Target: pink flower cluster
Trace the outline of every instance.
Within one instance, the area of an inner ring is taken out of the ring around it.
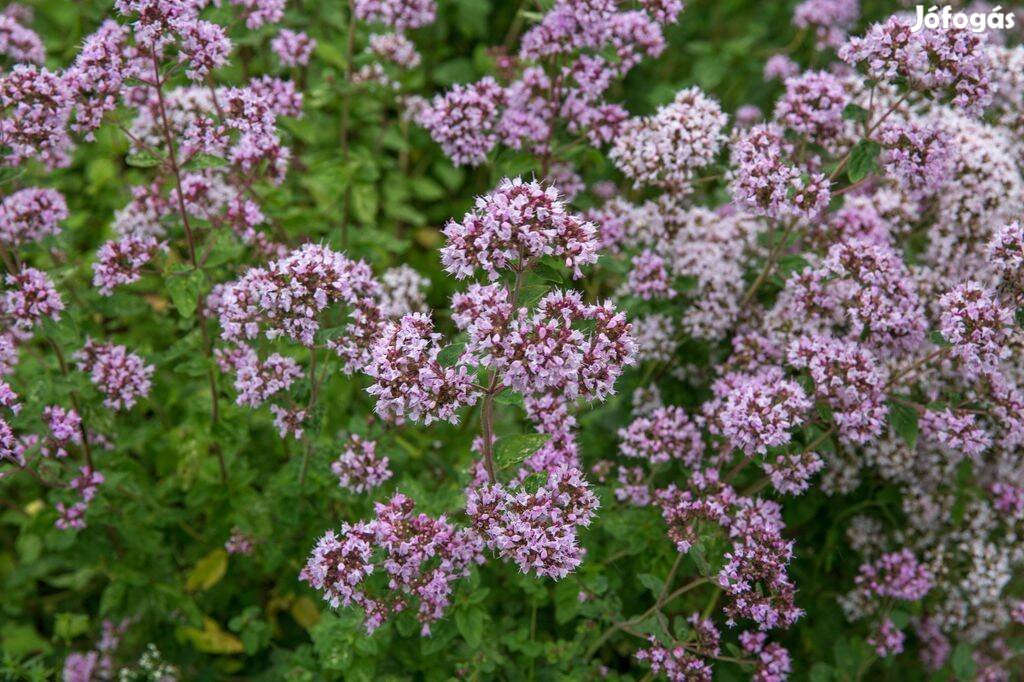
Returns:
[[[442,617],[450,602],[454,582],[467,575],[470,565],[483,562],[483,543],[472,530],[456,530],[443,516],[435,519],[423,514],[413,514],[414,502],[398,492],[388,502],[375,504],[376,519],[351,525],[343,524],[338,534],[328,531],[315,547],[300,577],[314,588],[323,592],[324,599],[334,607],[357,606],[363,610],[365,627],[370,634],[391,616],[412,606],[412,601],[417,600],[417,616],[422,625],[422,634],[430,635],[430,624]],[[382,574],[384,580],[375,582],[372,578]]]
[[[60,230],[59,223],[68,217],[68,209],[63,195],[55,190],[40,188],[28,188],[13,193],[5,197],[0,204],[0,244],[7,248],[16,248],[25,244],[40,241],[47,237],[59,234]]]
[[[618,430],[621,441],[619,449],[624,456],[644,459],[652,465],[677,459],[685,466],[695,468],[701,461],[705,449],[700,430],[682,408],[669,406],[656,408],[648,415],[637,417],[627,428]]]
[[[922,599],[933,586],[933,578],[931,572],[921,564],[909,549],[903,549],[897,552],[883,554],[875,562],[862,564],[855,582],[858,590],[871,594],[906,601],[916,601]]]
[[[646,185],[664,186],[676,190],[684,188],[695,171],[708,165],[715,159],[725,139],[723,130],[728,118],[722,111],[719,103],[696,88],[688,88],[677,93],[672,103],[659,108],[653,116],[630,119],[615,138],[608,156],[637,186]]]
[[[388,457],[378,457],[376,452],[377,446],[376,441],[364,439],[353,433],[345,444],[339,457],[331,464],[331,471],[338,477],[339,487],[354,493],[364,493],[378,487],[392,477]]]
[[[354,5],[355,16],[364,21],[384,24],[395,29],[415,29],[431,23],[435,20],[436,5],[434,0],[355,0]]]
[[[776,219],[790,217],[810,219],[815,217],[826,208],[830,200],[830,183],[822,173],[804,174],[788,160],[788,144],[784,138],[782,129],[774,124],[761,124],[753,127],[739,138],[733,151],[735,167],[732,179],[731,190],[736,201],[756,212]]]
[[[74,354],[78,369],[89,374],[91,382],[104,394],[104,405],[111,409],[118,411],[130,409],[140,398],[144,398],[149,394],[154,366],[146,364],[141,357],[128,351],[126,347],[110,343],[101,344],[88,339],[83,347]]]
[[[274,395],[289,388],[303,373],[297,362],[292,358],[273,353],[265,360],[261,360],[255,350],[248,346],[242,345],[230,350],[217,349],[216,356],[222,371],[236,375],[234,385],[238,394],[236,404],[257,407]]]
[[[535,573],[538,577],[564,578],[579,565],[583,554],[577,540],[577,528],[589,526],[599,503],[578,469],[561,469],[550,472],[545,483],[532,492],[522,489],[508,488],[499,483],[485,485],[467,490],[466,512],[473,526],[489,547],[505,560],[513,561],[523,573]]]
[[[321,245],[307,244],[262,268],[252,268],[239,279],[227,285],[221,290],[216,311],[219,317],[224,339],[236,343],[255,338],[262,332],[270,340],[285,336],[308,347],[314,346],[316,333],[320,330],[320,317],[330,305],[343,305],[348,307],[351,319],[345,334],[332,342],[332,347],[345,362],[348,371],[363,365],[368,360],[370,343],[379,332],[382,321],[379,308],[380,285],[374,278],[368,265],[361,261],[354,261]]]
[[[816,397],[828,405],[841,436],[855,443],[864,443],[879,436],[883,430],[888,409],[886,405],[886,386],[888,374],[869,350],[853,341],[845,341],[821,335],[801,336],[788,349],[788,362],[796,368],[807,370],[814,383]]]
[[[636,347],[624,315],[615,311],[611,304],[585,305],[579,292],[554,291],[544,296],[533,311],[521,307],[513,313],[507,290],[497,285],[473,285],[467,292],[453,297],[454,322],[470,336],[462,359],[499,373],[501,385],[523,394],[557,393],[571,400],[579,398],[602,400],[614,391],[614,383],[626,365],[631,364]],[[577,327],[587,323],[593,324],[593,332],[587,334]]]
[[[564,261],[577,278],[581,276],[580,266],[594,263],[597,259],[596,229],[594,225],[569,212],[554,187],[543,188],[537,181],[527,182],[517,178],[503,180],[495,191],[477,199],[474,210],[466,214],[462,222],[450,221],[443,231],[449,243],[441,249],[442,263],[448,272],[460,279],[472,276],[476,269],[483,269],[491,280],[498,279],[498,269],[523,271],[542,256],[554,256]]]
[[[475,403],[479,393],[467,368],[463,365],[452,367],[442,365],[439,360],[441,335],[435,332],[433,323],[427,315],[413,312],[386,326],[372,347],[369,361],[362,370],[375,381],[366,391],[377,399],[375,410],[381,417],[399,423],[408,418],[415,421],[422,420],[428,424],[436,420],[458,422],[458,408]]]
[[[113,293],[114,288],[138,281],[141,277],[143,267],[151,261],[158,252],[168,250],[167,242],[161,242],[152,236],[130,234],[118,240],[106,242],[97,252],[97,258],[93,266],[93,285],[97,287],[101,295],[108,296]]]
[[[784,445],[791,440],[791,430],[802,423],[805,414],[813,405],[799,384],[785,377],[781,369],[770,367],[754,374],[732,373],[717,381],[712,388],[716,399],[705,404],[704,408],[712,433],[724,436],[731,447],[741,449],[747,456],[767,454],[768,448]]]
[[[885,81],[906,80],[908,87],[929,92],[951,91],[954,105],[972,114],[978,114],[992,101],[991,62],[983,37],[965,28],[941,28],[912,32],[910,19],[897,15],[872,26],[864,36],[852,38],[839,49],[839,56],[850,65],[864,67],[871,78]]]
[[[942,312],[940,319],[940,330],[945,340],[953,345],[952,354],[963,362],[966,370],[976,375],[981,372],[995,370],[1001,360],[1010,354],[1007,344],[1013,319],[1012,313],[999,302],[992,293],[983,288],[979,283],[971,281],[958,286],[941,297],[939,302]]]
[[[45,319],[60,320],[64,304],[49,277],[43,272],[34,268],[27,267],[16,273],[6,274],[5,281],[8,288],[0,297],[0,319],[4,319],[15,328],[27,332]]]

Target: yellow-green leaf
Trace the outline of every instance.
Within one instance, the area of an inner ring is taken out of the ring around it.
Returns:
[[[189,641],[195,649],[203,653],[220,654],[235,654],[244,652],[244,646],[239,638],[223,630],[217,622],[208,617],[204,617],[204,626],[202,630],[191,627],[184,627],[179,630],[179,634]]]
[[[187,579],[186,589],[192,591],[209,589],[220,581],[226,573],[228,558],[227,553],[222,547],[214,550],[198,561]]]

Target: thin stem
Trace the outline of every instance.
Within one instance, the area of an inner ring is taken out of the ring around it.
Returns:
[[[493,458],[493,405],[494,397],[498,394],[497,372],[491,374],[482,402],[481,417],[482,440],[483,440],[482,450],[485,468],[491,483],[497,483]],[[515,311],[521,291],[526,266],[517,269],[515,280],[510,292],[511,309]],[[522,262],[522,254],[520,254],[520,262]]]
[[[79,416],[79,429],[82,440],[84,456],[90,471],[94,470],[92,457],[88,434],[88,429],[85,417],[81,409],[78,396],[77,391],[71,390],[70,397],[75,411]],[[64,355],[60,347],[53,338],[46,338],[54,351],[58,361],[62,375],[67,378],[69,372],[68,366]]]
[[[199,263],[197,259],[195,237],[190,224],[184,198],[181,177],[181,170],[178,164],[177,154],[166,110],[166,104],[162,88],[163,82],[160,74],[158,57],[155,49],[151,49],[155,80],[154,87],[157,93],[158,105],[165,141],[168,151],[170,165],[174,178],[177,203],[187,240],[191,264],[195,270],[199,270]],[[207,328],[204,296],[200,293],[197,303],[196,312],[202,337],[204,352],[208,360],[212,360],[212,346]],[[208,362],[207,371],[208,382],[211,393],[211,421],[214,426],[219,420],[218,390],[213,365]],[[227,470],[220,447],[212,447],[218,459],[222,483],[227,483]]]
[[[764,266],[758,276],[746,292],[740,304],[740,310],[745,309],[747,305],[751,302],[755,294],[767,279],[773,269],[778,258],[779,258],[796,226],[796,222],[792,221],[786,228],[779,242],[772,250],[769,254]]]
[[[353,2],[348,0],[348,20],[345,55],[344,86],[341,107],[341,124],[339,133],[342,160],[346,163],[349,159],[349,143],[351,108],[352,66],[356,29]],[[348,216],[351,200],[351,181],[346,186],[343,197],[343,205],[341,215],[342,244],[344,248],[348,247],[349,220]]]

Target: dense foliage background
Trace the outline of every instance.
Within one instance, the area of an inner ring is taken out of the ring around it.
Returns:
[[[227,349],[212,302],[224,285],[310,241],[368,263],[377,277],[403,264],[427,279],[424,302],[440,332],[463,343],[452,317],[451,296],[468,286],[441,268],[442,228],[508,177],[558,181],[552,165],[575,170],[585,187],[569,204],[572,213],[598,208],[611,190],[637,205],[665,189],[635,186],[599,145],[559,125],[550,154],[495,146],[484,163],[456,165],[408,111],[410,94],[427,98],[489,75],[507,84],[520,39],[550,8],[550,1],[438,0],[435,20],[407,31],[423,59],[414,69],[387,69],[388,86],[375,85],[368,37],[388,29],[353,17],[345,2],[289,0],[281,18],[250,28],[245,12],[264,3],[213,3],[201,16],[224,26],[234,48],[204,82],[224,88],[266,74],[292,81],[302,95],[301,114],[275,117],[281,143],[291,149],[283,178],[255,174],[245,189],[265,214],[264,241],[247,239],[222,220],[194,218],[199,265],[174,209],[161,216],[167,248],[143,268],[141,279],[105,295],[93,282],[98,248],[117,237],[113,219],[132,199],[132,189],[156,182],[173,198],[167,158],[132,144],[133,105],[122,100],[90,139],[78,131],[66,165],[30,159],[3,168],[3,195],[34,186],[58,189],[68,204],[58,233],[21,251],[6,243],[8,273],[27,263],[47,273],[65,303],[62,313],[24,329],[3,318],[18,347],[4,374],[22,409],[3,413],[19,438],[38,436],[20,462],[11,456],[0,480],[0,646],[6,679],[47,679],[68,673],[67,656],[99,650],[113,679],[450,679],[644,679],[651,666],[635,653],[651,644],[693,640],[692,613],[710,617],[722,632],[715,679],[747,679],[758,670],[758,655],[738,645],[735,632],[757,627],[728,625],[722,588],[709,579],[724,565],[727,539],[702,525],[695,548],[682,554],[668,534],[661,507],[620,494],[623,430],[644,412],[637,397],[657,388],[659,401],[699,416],[730,356],[735,329],[711,340],[680,331],[665,356],[641,354],[624,368],[608,398],[579,406],[575,437],[582,469],[601,504],[589,526],[577,528],[583,562],[563,578],[539,577],[489,552],[452,586],[451,603],[424,637],[412,608],[367,635],[360,608],[334,608],[298,576],[324,531],[375,517],[374,506],[399,491],[415,501],[417,511],[465,527],[466,488],[481,483],[478,457],[482,403],[461,409],[459,422],[391,424],[377,414],[365,372],[344,373],[339,357],[287,343],[266,345],[301,364],[289,398],[307,409],[301,436],[281,437],[271,409],[238,404],[235,378],[213,351]],[[793,680],[1020,678],[1024,627],[1007,616],[1024,587],[1015,530],[1024,510],[991,504],[993,479],[1020,486],[1019,443],[1000,447],[998,468],[985,458],[957,458],[939,504],[943,536],[968,546],[972,525],[983,516],[1000,576],[985,584],[964,556],[929,556],[929,568],[965,593],[996,589],[993,599],[966,605],[962,625],[940,636],[948,650],[923,663],[925,599],[885,600],[879,613],[907,634],[904,653],[881,656],[875,647],[879,618],[853,618],[839,605],[872,555],[865,533],[884,551],[899,551],[921,532],[907,522],[907,481],[877,472],[856,446],[836,440],[832,411],[819,405],[813,418],[793,424],[792,442],[822,451],[825,477],[855,461],[852,482],[812,483],[802,495],[782,495],[751,469],[737,473],[736,488],[780,502],[786,540],[796,541],[788,570],[802,618],[769,634],[790,653]],[[692,85],[718,101],[734,126],[736,110],[750,104],[770,116],[786,86],[763,73],[769,57],[784,52],[802,69],[827,69],[836,64],[836,45],[816,45],[815,29],[794,26],[794,2],[690,0],[676,22],[664,25],[665,48],[612,82],[603,96],[637,116],[650,115]],[[771,310],[791,274],[821,261],[832,241],[824,216],[798,228],[770,216],[750,244],[738,243],[740,295],[753,287],[753,306]],[[609,299],[633,321],[659,312],[677,316],[690,303],[629,291],[634,250],[609,248],[578,280],[554,257],[524,276],[522,300],[534,305],[549,289],[578,288],[590,303]],[[56,73],[74,64],[84,42],[108,17],[127,25],[138,18],[104,0],[44,0],[14,14],[43,40],[46,66]],[[948,379],[949,367],[910,383],[883,419],[886,436],[924,458],[930,450],[924,412],[985,402]],[[130,409],[114,409],[73,356],[90,339],[123,345],[153,367],[151,388]],[[91,435],[90,464],[104,475],[80,528],[62,529],[60,507],[78,500],[69,486],[87,457],[80,439],[67,441],[67,457],[47,456],[45,405],[76,409]],[[516,393],[495,399],[493,426],[502,454],[498,479],[516,479],[516,466],[544,440],[518,436],[535,431]],[[352,433],[374,441],[393,475],[376,488],[359,493],[341,488],[332,467]],[[821,156],[807,170],[836,170],[836,187],[887,185],[871,147],[817,141]],[[738,138],[731,136],[686,201],[716,209],[730,203],[729,156]],[[270,45],[283,26],[317,41],[308,64],[285,67]],[[910,265],[927,259],[931,218],[926,207],[894,242]],[[950,343],[930,322],[927,350],[879,351],[895,376]],[[672,461],[652,464],[634,485],[685,487],[693,471]],[[903,6],[865,0],[847,33],[859,35]],[[167,91],[189,83],[170,47],[164,68]],[[989,218],[968,240],[982,248],[1001,225]],[[1019,372],[1019,339],[995,341],[1014,352],[999,359]],[[845,112],[847,122],[876,113],[863,99]],[[996,191],[984,201],[1003,202],[1019,217],[1019,198]],[[224,159],[202,154],[187,170],[222,167]],[[348,335],[345,317],[332,314],[320,327]],[[933,320],[939,295],[956,283],[944,280],[926,303]],[[683,292],[699,283],[682,276],[673,285]],[[1000,35],[1010,51],[1021,32]],[[697,436],[719,448],[721,433]]]

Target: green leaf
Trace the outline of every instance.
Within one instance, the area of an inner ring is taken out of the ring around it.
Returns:
[[[833,671],[831,667],[823,663],[815,663],[810,670],[809,678],[810,682],[830,682],[833,678]]]
[[[881,150],[881,146],[876,142],[869,140],[861,140],[853,148],[847,170],[848,176],[851,182],[858,182],[866,177],[878,167],[877,160]]]
[[[869,114],[868,110],[861,106],[850,102],[844,109],[842,113],[843,120],[862,122],[867,120]]]
[[[184,165],[184,169],[189,171],[200,170],[222,167],[228,165],[228,161],[221,157],[214,155],[200,152],[195,155]]]
[[[181,628],[179,631],[182,637],[190,641],[197,650],[204,653],[221,654],[236,654],[244,652],[244,645],[239,638],[225,631],[213,619],[206,617],[204,621],[204,626],[202,630],[193,627]]]
[[[976,665],[972,655],[972,647],[966,642],[959,642],[955,648],[951,657],[951,666],[955,676],[959,680],[969,680],[973,679]]]
[[[147,151],[140,151],[127,155],[124,162],[129,166],[140,168],[150,168],[158,166],[163,163],[163,159]]]
[[[456,625],[460,634],[473,649],[479,648],[483,640],[484,622],[485,615],[483,610],[475,607],[461,609],[455,613]]]
[[[55,618],[54,631],[54,635],[65,641],[69,641],[87,632],[89,625],[89,620],[88,615],[84,614],[68,613],[58,613]]]
[[[206,375],[210,366],[206,358],[203,354],[199,353],[192,356],[180,363],[174,366],[174,372],[185,376],[196,377],[200,377]]]
[[[211,237],[210,250],[203,263],[204,267],[215,267],[236,260],[241,254],[243,250],[242,244],[227,230],[221,230],[214,233]]]
[[[902,630],[909,624],[910,618],[910,614],[904,611],[898,610],[894,610],[890,613],[889,617],[892,622],[898,629]]]
[[[942,334],[937,330],[931,330],[928,335],[929,340],[936,345],[943,348],[950,347],[952,344],[944,338]]]
[[[458,341],[452,343],[445,347],[438,353],[437,358],[438,362],[443,366],[450,367],[455,365],[465,350],[466,345],[465,342]]]
[[[226,550],[222,548],[217,548],[198,561],[188,577],[185,588],[189,591],[206,590],[217,584],[226,573],[228,562],[228,556]]]
[[[1017,323],[1020,327],[1024,328],[1024,307],[1018,308],[1015,312],[1015,319]]]
[[[198,270],[191,270],[186,273],[180,274],[173,273],[165,279],[169,295],[178,312],[184,317],[191,317],[195,312],[205,279],[203,273]]]
[[[494,452],[495,460],[499,466],[505,468],[521,462],[545,444],[550,438],[550,434],[518,434],[501,438],[495,443]]]
[[[889,401],[889,420],[895,433],[901,437],[910,448],[914,448],[919,434],[919,415],[917,409],[897,401]]]
[[[418,199],[426,201],[436,201],[442,199],[445,195],[445,190],[437,182],[427,177],[422,176],[411,179],[410,186],[413,195]]]
[[[351,207],[352,213],[355,219],[363,223],[370,224],[375,223],[379,206],[379,200],[377,190],[373,184],[363,183],[356,183],[351,190]]]
[[[509,390],[505,390],[494,397],[494,402],[498,404],[524,407],[524,398],[522,394]]]
[[[461,33],[470,38],[477,38],[486,35],[490,10],[490,3],[485,0],[455,0],[455,22]]]
[[[663,588],[664,584],[662,580],[656,576],[651,574],[644,573],[636,576],[638,581],[655,595],[659,595]]]

